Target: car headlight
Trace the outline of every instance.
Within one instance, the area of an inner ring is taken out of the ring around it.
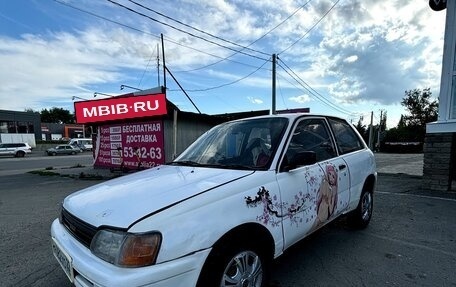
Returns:
[[[145,233],[131,233],[120,231],[104,229],[97,232],[91,242],[90,248],[92,253],[98,257],[117,266],[126,267],[141,267],[155,264],[161,242],[161,234],[157,232]]]

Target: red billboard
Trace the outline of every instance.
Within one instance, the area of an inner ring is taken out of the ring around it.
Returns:
[[[142,168],[148,168],[163,164],[165,162],[164,143],[164,136],[163,121],[159,120],[135,123],[129,123],[106,125],[102,125],[98,127],[98,133],[95,150],[95,166],[103,167],[133,169]]]
[[[74,103],[76,122],[80,124],[92,123],[99,122],[116,120],[134,118],[162,115],[167,113],[166,106],[166,99],[165,94],[156,94],[140,95],[136,96],[132,94],[131,96],[121,96],[104,99],[87,101],[79,101]]]

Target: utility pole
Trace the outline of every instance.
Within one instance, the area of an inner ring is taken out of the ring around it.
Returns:
[[[273,54],[272,57],[272,114],[276,114],[276,54]]]
[[[158,87],[160,87],[160,64],[159,49],[159,45],[157,42],[157,59],[156,57],[157,63],[157,71],[158,83]]]
[[[368,146],[373,152],[373,134],[374,136],[373,129],[373,111],[371,111],[371,119],[370,123],[369,138],[369,142]]]
[[[380,110],[381,114],[380,115],[380,121],[379,126],[378,133],[377,142],[379,148],[380,146],[380,136],[382,127],[383,117],[383,110]]]
[[[164,84],[165,92],[166,90],[166,69],[165,58],[165,54],[164,43],[163,34],[161,34],[162,53],[163,63],[163,70]]]

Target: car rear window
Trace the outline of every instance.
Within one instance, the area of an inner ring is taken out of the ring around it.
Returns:
[[[363,149],[364,148],[364,144],[351,127],[347,122],[341,120],[329,118],[329,122],[333,130],[337,145],[340,153],[344,154]]]

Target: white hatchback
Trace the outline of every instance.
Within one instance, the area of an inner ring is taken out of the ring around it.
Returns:
[[[78,286],[167,286],[171,287],[246,286],[266,286],[268,270],[272,261],[292,245],[341,215],[347,215],[350,224],[359,228],[367,227],[372,215],[374,191],[377,177],[374,156],[354,128],[344,120],[336,117],[304,114],[291,114],[256,117],[224,123],[205,133],[175,160],[168,164],[105,182],[72,194],[64,200],[60,217],[52,223],[51,231],[53,252],[71,282]]]

